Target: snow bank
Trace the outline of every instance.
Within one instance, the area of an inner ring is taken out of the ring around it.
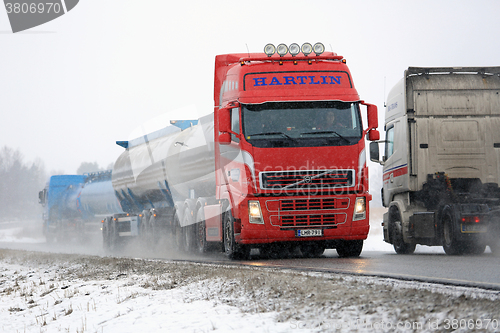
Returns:
[[[309,273],[261,268],[157,261],[150,260],[39,253],[9,250],[0,250],[0,332],[145,332],[319,332],[374,332],[437,332],[452,329],[455,322],[457,332],[471,331],[470,326],[459,328],[465,324],[493,332],[499,330],[500,311],[497,306],[500,299],[500,293],[472,288],[462,288],[378,278],[319,273]]]

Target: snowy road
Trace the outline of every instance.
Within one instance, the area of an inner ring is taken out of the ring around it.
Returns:
[[[203,264],[162,260],[150,260],[8,250],[0,249],[0,332],[87,332],[91,333],[180,332],[369,332],[497,332],[500,328],[500,292],[481,289],[344,274],[305,272],[259,267],[237,267],[233,265]]]
[[[251,261],[239,262],[246,265],[297,269],[311,271],[343,273],[396,278],[400,279],[447,284],[462,286],[469,286],[500,290],[500,257],[493,256],[488,249],[484,255],[468,256],[449,256],[444,253],[441,247],[434,247],[418,246],[415,255],[396,255],[390,245],[382,241],[381,228],[377,228],[378,223],[374,222],[360,258],[339,258],[335,250],[327,250],[322,258],[309,259],[301,258],[279,259],[281,260],[262,259],[257,256],[253,256]],[[46,244],[44,238],[33,236],[24,238],[17,238],[13,235],[9,235],[9,231],[14,234],[16,229],[0,230],[0,248],[19,249],[35,251],[82,254],[104,256],[105,254],[99,241],[89,246],[76,245]],[[226,264],[236,264],[229,261],[221,254],[210,254],[203,257],[199,257],[182,255],[170,252],[156,253],[139,253],[131,251],[124,256],[163,259],[186,259],[198,262]]]

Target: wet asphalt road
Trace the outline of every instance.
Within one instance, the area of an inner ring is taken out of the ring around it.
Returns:
[[[443,253],[416,253],[412,255],[398,255],[392,252],[363,251],[359,258],[339,258],[335,250],[327,250],[321,258],[306,258],[262,259],[254,251],[250,261],[230,261],[221,254],[210,254],[203,256],[187,256],[168,251],[149,253],[140,253],[134,250],[123,252],[128,257],[140,257],[179,260],[186,260],[200,262],[226,264],[240,264],[253,266],[351,274],[375,276],[427,282],[433,282],[454,285],[500,290],[500,257],[487,253],[481,255],[461,256],[449,256]],[[0,242],[0,248],[20,249],[34,251],[81,254],[103,256],[107,255],[103,251],[100,241],[96,240],[93,244],[81,245],[71,242],[67,244],[25,243],[12,243]]]

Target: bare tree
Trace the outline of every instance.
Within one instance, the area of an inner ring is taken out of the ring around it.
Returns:
[[[24,158],[20,151],[4,146],[0,151],[0,212],[2,212],[0,219],[5,220],[32,219],[37,217],[41,213],[41,209],[38,203],[38,193],[43,187],[46,180],[46,173],[43,163],[39,158],[32,163],[24,163]]]

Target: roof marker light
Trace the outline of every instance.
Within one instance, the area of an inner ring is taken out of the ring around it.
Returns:
[[[276,51],[276,49],[274,45],[272,44],[267,44],[264,49],[264,53],[268,56],[271,57]]]
[[[298,44],[294,43],[289,46],[289,51],[292,56],[295,56],[299,54],[300,52],[300,46]]]
[[[317,56],[321,55],[325,50],[325,48],[323,44],[318,42],[319,43],[314,44],[313,48],[314,52]]]
[[[309,43],[304,43],[301,48],[302,53],[306,56],[308,56],[312,51],[312,45]]]
[[[279,44],[277,47],[277,52],[281,57],[287,54],[288,52],[288,47],[284,44]]]

